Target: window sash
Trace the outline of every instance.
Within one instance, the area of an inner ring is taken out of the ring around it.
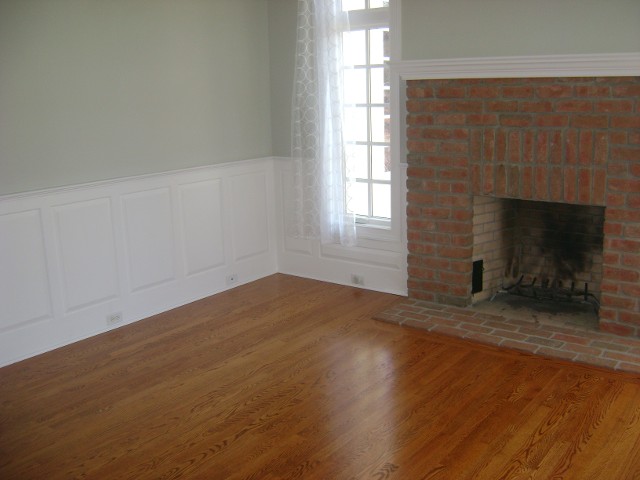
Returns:
[[[367,201],[367,210],[366,214],[352,206],[350,207],[357,212],[357,223],[384,226],[388,227],[392,216],[391,199],[391,171],[388,179],[376,177],[374,173],[373,147],[385,147],[390,156],[390,140],[386,134],[390,128],[389,122],[384,119],[389,117],[390,110],[388,84],[389,71],[387,61],[380,63],[371,63],[371,32],[383,28],[388,30],[390,22],[388,7],[363,10],[353,10],[349,12],[350,26],[350,31],[365,31],[366,63],[353,66],[354,70],[363,71],[366,82],[365,103],[360,102],[351,105],[366,110],[366,139],[357,137],[356,141],[350,141],[349,144],[366,148],[366,164],[367,177],[363,177],[363,166],[359,167],[360,175],[355,180],[356,185],[352,186],[353,191],[359,191],[366,183]],[[375,199],[381,197],[374,194],[374,190],[382,188],[384,193],[384,185],[388,190],[388,204],[382,209],[376,208]],[[376,95],[372,96],[371,88],[374,75],[378,75],[382,71],[383,90]],[[372,125],[372,117],[374,112],[382,115],[379,119],[382,125]],[[383,212],[386,216],[379,216]],[[386,82],[387,88],[383,88]]]

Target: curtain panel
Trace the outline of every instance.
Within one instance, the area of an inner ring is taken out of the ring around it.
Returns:
[[[294,185],[295,199],[289,217],[289,234],[299,238],[319,239],[323,243],[339,243],[345,245],[356,245],[355,215],[346,211],[346,190],[344,126],[344,63],[342,45],[342,33],[349,30],[348,13],[342,11],[342,0],[299,0],[295,70],[292,110],[292,152],[294,164]]]

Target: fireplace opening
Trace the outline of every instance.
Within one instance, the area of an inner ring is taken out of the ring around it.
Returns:
[[[548,313],[565,314],[569,312],[576,312],[597,319],[600,302],[603,258],[604,220],[604,207],[478,196],[474,198],[474,227],[473,262],[482,262],[482,290],[473,293],[473,303],[489,300],[507,303],[511,306],[525,307]],[[513,299],[514,294],[522,299]]]

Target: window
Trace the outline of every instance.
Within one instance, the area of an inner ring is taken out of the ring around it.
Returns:
[[[345,127],[346,149],[347,203],[346,207],[349,212],[356,214],[358,223],[388,225],[391,216],[390,113],[389,61],[390,53],[388,0],[343,0],[343,9],[349,11],[350,31],[343,35],[343,45],[345,62],[349,67],[345,73],[345,96],[346,110]]]

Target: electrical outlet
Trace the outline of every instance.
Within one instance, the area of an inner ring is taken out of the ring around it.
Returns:
[[[238,279],[238,275],[235,273],[231,274],[226,277],[226,284],[228,285],[232,285],[237,283]]]
[[[118,313],[114,313],[107,315],[107,324],[109,325],[113,325],[122,322],[122,313],[120,312],[116,312]]]
[[[351,274],[351,283],[354,285],[364,286],[364,276],[355,274]]]

